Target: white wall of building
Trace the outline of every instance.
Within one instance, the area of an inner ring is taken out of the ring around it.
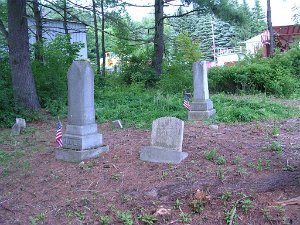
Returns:
[[[87,43],[86,30],[86,26],[83,24],[72,22],[68,22],[67,26],[71,37],[71,43],[78,42],[83,43],[84,47],[80,49],[79,55],[78,59],[87,59]],[[46,20],[44,21],[43,22],[43,38],[47,40],[51,40],[55,38],[58,34],[64,34],[63,22],[62,21],[54,20]],[[28,20],[29,32],[29,42],[30,44],[34,44],[36,42],[35,37],[35,32],[36,32],[34,19],[29,18]]]

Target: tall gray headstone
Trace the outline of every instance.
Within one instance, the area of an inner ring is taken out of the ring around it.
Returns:
[[[144,161],[156,162],[161,163],[179,163],[186,158],[188,154],[182,151],[183,134],[184,126],[184,122],[181,120],[174,117],[163,117],[153,121],[152,127],[151,140],[151,145],[149,146],[142,147],[140,154],[140,159]]]
[[[207,71],[207,62],[205,61],[198,61],[193,64],[193,78],[194,94],[192,102],[190,103],[191,107],[191,109],[188,113],[188,119],[191,120],[204,120],[215,114],[216,110],[213,108],[213,103],[209,98],[208,80]]]
[[[103,152],[108,151],[108,146],[103,145],[103,140],[102,135],[98,131],[97,125],[95,121],[94,96],[94,74],[91,66],[88,61],[74,61],[68,71],[68,122],[65,133],[63,136],[63,144],[62,148],[56,151],[56,158],[62,160],[72,162],[79,162],[86,159],[98,157]]]

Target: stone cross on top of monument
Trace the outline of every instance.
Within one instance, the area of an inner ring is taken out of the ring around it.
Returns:
[[[63,136],[63,148],[56,151],[56,158],[66,161],[77,162],[87,159],[96,157],[108,150],[108,146],[103,145],[102,135],[98,131],[97,125],[95,121],[94,96],[94,74],[91,66],[88,61],[74,61],[68,71],[68,122],[65,133]]]
[[[188,113],[188,119],[191,120],[204,120],[216,113],[215,109],[213,109],[213,104],[211,100],[209,99],[208,78],[207,73],[208,69],[207,68],[207,62],[205,61],[198,61],[193,64],[193,78],[194,96],[191,104],[191,109]]]

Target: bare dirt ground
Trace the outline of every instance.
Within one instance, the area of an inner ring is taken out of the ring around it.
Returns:
[[[98,158],[75,164],[55,160],[55,121],[39,122],[29,124],[25,132],[19,136],[11,136],[9,128],[0,130],[0,150],[12,153],[16,156],[12,163],[0,163],[0,224],[103,224],[108,217],[111,224],[171,224],[296,224],[300,225],[300,209],[298,204],[283,206],[275,202],[294,198],[300,195],[300,119],[291,119],[279,122],[272,121],[242,124],[219,124],[218,129],[213,129],[201,122],[185,123],[183,150],[190,155],[181,163],[176,165],[160,164],[139,161],[139,153],[141,146],[150,145],[150,131],[131,128],[119,130],[112,129],[108,123],[99,126],[104,137],[105,144],[109,145],[109,152],[103,154]],[[213,158],[213,150],[217,151]]]

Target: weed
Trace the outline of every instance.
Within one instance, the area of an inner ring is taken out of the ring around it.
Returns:
[[[130,195],[124,194],[122,197],[122,203],[126,203],[132,200],[132,197]]]
[[[222,165],[226,164],[226,160],[224,156],[219,156],[216,161],[216,164],[221,165]]]
[[[235,157],[232,162],[232,164],[236,165],[240,164],[241,160],[241,157],[239,156],[235,156]]]
[[[282,154],[283,149],[281,143],[277,141],[271,141],[270,143],[266,144],[264,148],[265,150],[277,152],[278,154]]]
[[[130,211],[126,211],[128,212],[117,212],[117,216],[120,221],[125,225],[133,225],[133,220],[132,215]]]
[[[274,136],[275,136],[279,135],[280,131],[280,128],[276,126],[273,126],[269,133]]]
[[[190,205],[191,205],[192,211],[195,213],[200,213],[204,210],[205,206],[205,204],[206,202],[200,199],[195,199],[197,200],[193,200]]]
[[[138,218],[139,219],[144,223],[146,224],[150,224],[150,225],[155,223],[157,221],[157,217],[156,219],[153,215],[149,214],[145,214],[143,215],[139,215]]]
[[[187,223],[191,221],[190,216],[192,215],[190,214],[189,214],[181,212],[179,215],[181,218],[180,222],[181,221],[183,223]]]
[[[180,206],[183,204],[180,199],[177,198],[175,202],[174,208],[176,209],[180,209]]]
[[[234,212],[236,212],[236,208],[234,207],[229,210],[224,212],[224,215],[226,223],[228,224],[232,223],[237,216],[238,215]]]
[[[42,221],[47,218],[47,215],[44,213],[40,213],[40,214],[34,217],[30,216],[29,218],[30,222],[31,225],[37,225],[38,223],[38,222]]]
[[[211,149],[213,150],[209,150],[205,152],[205,159],[211,161],[213,161],[216,156],[217,151],[215,150],[217,149]]]
[[[224,192],[223,194],[222,192],[221,198],[220,196],[221,200],[225,201],[229,201],[229,200],[232,196],[232,192]]]
[[[87,212],[82,212],[78,210],[67,210],[65,213],[66,216],[69,217],[75,217],[82,221],[85,219],[86,213]]]
[[[250,208],[251,209],[253,207],[253,203],[251,199],[247,198],[242,200],[241,200],[240,204],[241,202],[241,208],[245,211],[243,212],[248,212]]]
[[[162,171],[162,176],[161,174],[163,180],[165,178],[168,176],[169,176],[169,172],[167,170],[163,170],[165,171]]]
[[[257,162],[254,164],[251,165],[253,166],[259,171],[265,170],[269,170],[270,168],[271,160],[262,160],[264,159],[259,158]]]
[[[120,180],[121,176],[120,174],[114,174],[111,176],[112,180],[116,181]]]
[[[225,178],[225,172],[223,168],[219,168],[217,171],[217,175],[220,180],[223,181]]]
[[[108,225],[111,220],[111,217],[107,215],[100,215],[99,218],[100,223],[103,225]]]

